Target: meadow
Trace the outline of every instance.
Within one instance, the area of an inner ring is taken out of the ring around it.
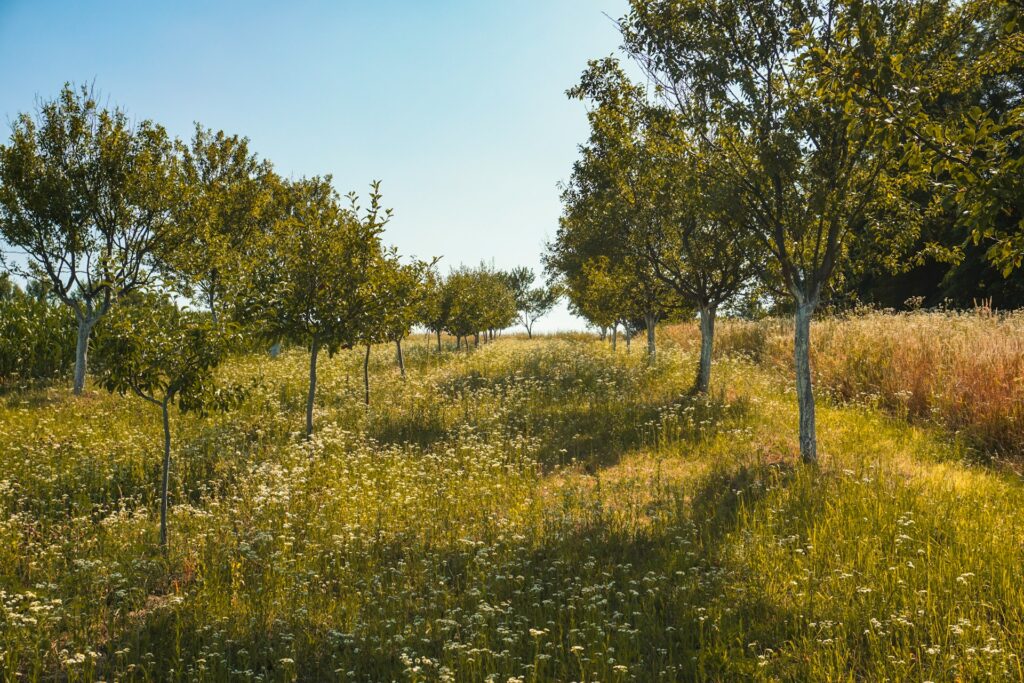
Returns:
[[[237,357],[219,369],[222,379],[254,387],[241,409],[205,417],[175,415],[170,542],[166,555],[155,542],[161,437],[159,412],[145,402],[92,389],[77,399],[63,385],[10,391],[0,398],[0,678],[5,681],[604,681],[745,680],[768,681],[1004,681],[1024,679],[1023,484],[1012,468],[1020,446],[1021,317],[924,313],[897,316],[875,313],[815,324],[821,466],[800,466],[786,323],[722,321],[709,396],[689,395],[696,367],[695,325],[662,327],[657,362],[583,335],[500,339],[474,350],[434,352],[432,339],[416,336],[406,343],[407,379],[400,378],[391,346],[376,347],[371,357],[372,406],[363,408],[361,351],[323,358],[314,440],[302,440],[307,351]]]

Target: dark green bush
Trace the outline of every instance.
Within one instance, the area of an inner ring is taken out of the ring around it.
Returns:
[[[76,338],[76,327],[74,317],[67,307],[50,299],[32,296],[16,286],[9,286],[0,291],[0,384],[8,385],[25,381],[48,380],[68,375],[73,367]]]

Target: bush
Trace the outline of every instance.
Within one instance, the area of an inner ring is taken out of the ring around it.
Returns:
[[[73,315],[66,307],[43,298],[33,297],[17,288],[12,288],[5,297],[0,298],[0,384],[8,385],[28,381],[49,380],[66,376],[74,365],[74,355],[76,340],[76,327]]]

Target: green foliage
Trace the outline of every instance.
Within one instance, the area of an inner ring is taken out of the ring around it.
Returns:
[[[254,257],[253,249],[275,218],[274,194],[280,192],[279,181],[268,162],[261,162],[248,150],[249,139],[197,127],[190,145],[178,143],[181,165],[180,194],[174,208],[174,227],[180,237],[177,247],[166,258],[169,267],[191,295],[210,311],[216,321],[220,311],[223,297],[234,288],[233,284],[241,277],[245,260]]]
[[[304,346],[323,346],[331,353],[358,343],[377,311],[379,302],[373,298],[372,284],[381,258],[380,235],[390,213],[381,209],[378,183],[373,184],[371,204],[365,216],[360,217],[354,199],[351,208],[343,208],[329,178],[316,177],[285,183],[280,197],[279,218],[262,238],[240,289],[241,316],[270,341],[282,339]]]
[[[98,335],[96,347],[98,383],[106,389],[123,395],[131,393],[153,403],[175,405],[184,413],[206,414],[209,410],[226,409],[238,401],[238,391],[218,389],[214,382],[213,371],[225,358],[230,346],[228,337],[217,329],[208,315],[181,309],[165,295],[139,292],[124,302],[105,322],[103,333]]]
[[[428,276],[434,264],[416,260],[409,263],[402,263],[395,251],[381,255],[380,261],[373,266],[373,296],[376,302],[373,318],[362,338],[363,343],[393,342],[400,341],[409,335],[413,327],[422,317],[429,286]]]
[[[35,297],[25,292],[5,275],[0,277],[0,383],[9,384],[37,380],[52,380],[66,377],[73,365],[76,328],[74,317],[65,306],[46,297]]]
[[[462,267],[451,272],[445,280],[443,287],[442,307],[447,332],[458,337],[466,337],[488,330],[499,330],[507,327],[515,321],[517,314],[515,297],[503,275],[484,265],[474,268]]]
[[[13,122],[10,142],[0,147],[0,235],[6,243],[25,252],[33,269],[24,275],[46,277],[55,296],[72,310],[79,325],[79,335],[87,341],[94,325],[107,311],[114,300],[149,283],[155,258],[172,250],[171,211],[179,187],[173,145],[162,127],[147,120],[134,125],[122,110],[102,108],[89,88],[74,89],[67,84],[56,99],[42,102],[36,117],[23,113]],[[85,380],[86,344],[80,344],[76,363],[75,392],[81,392]]]
[[[746,9],[730,1],[638,2],[622,25],[627,48],[638,56],[659,90],[704,142],[721,151],[715,163],[738,189],[736,200],[749,218],[748,225],[775,257],[784,289],[803,305],[813,308],[852,240],[885,240],[891,252],[914,239],[912,212],[904,211],[906,191],[921,180],[901,166],[900,132],[889,122],[886,111],[871,100],[856,96],[859,89],[887,95],[899,89],[891,67],[906,51],[917,49],[932,17],[916,13],[909,3],[807,2],[780,0]],[[903,219],[891,232],[887,214],[900,211]]]

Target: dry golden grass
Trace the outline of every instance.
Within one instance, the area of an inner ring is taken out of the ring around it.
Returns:
[[[816,385],[837,400],[872,403],[900,417],[936,423],[961,436],[975,449],[1016,459],[1024,454],[1024,388],[1021,381],[1024,370],[1024,314],[995,315],[981,309],[976,312],[921,312],[898,314],[877,312],[815,321],[812,331],[812,360]],[[716,352],[720,355],[741,354],[757,362],[790,373],[792,365],[792,321],[773,319],[759,322],[723,320],[717,329]],[[670,339],[685,345],[696,343],[694,325],[678,325],[665,329]]]

